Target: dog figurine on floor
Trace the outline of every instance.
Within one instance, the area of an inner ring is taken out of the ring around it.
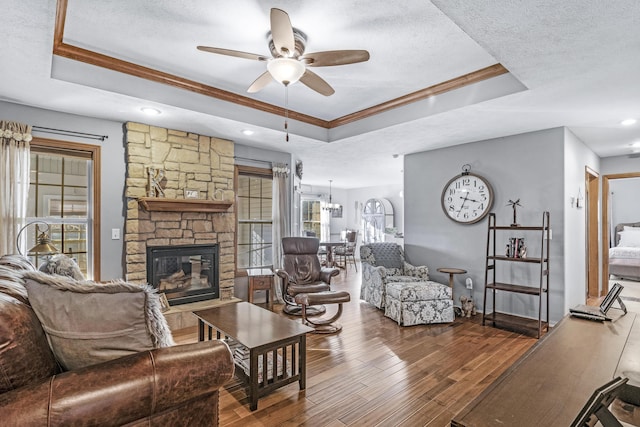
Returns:
[[[476,308],[474,304],[473,299],[464,295],[460,297],[462,316],[469,318],[473,315],[476,315]]]

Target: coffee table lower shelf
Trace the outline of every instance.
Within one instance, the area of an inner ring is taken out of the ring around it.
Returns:
[[[251,350],[227,337],[227,342],[232,350],[236,367],[236,375],[249,386],[252,405],[251,410],[255,410],[257,406],[257,399],[281,387],[297,381],[301,381],[300,390],[305,389],[305,380],[301,372],[298,358],[300,339],[292,339],[287,342],[281,343],[277,347],[255,350],[252,357]],[[257,372],[255,384],[252,380],[252,372]],[[255,405],[253,405],[253,395],[255,395]]]

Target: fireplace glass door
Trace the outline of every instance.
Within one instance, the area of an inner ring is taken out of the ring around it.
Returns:
[[[157,288],[159,292],[165,294],[170,305],[174,305],[217,298],[219,297],[218,260],[218,245],[186,245],[185,246],[147,247],[147,276],[149,284]]]

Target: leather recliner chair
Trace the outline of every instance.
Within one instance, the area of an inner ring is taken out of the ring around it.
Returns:
[[[339,275],[339,269],[335,268],[322,267],[318,257],[319,239],[312,237],[286,237],[282,239],[283,259],[283,269],[276,269],[276,273],[282,280],[282,293],[285,304],[283,311],[288,314],[297,315],[302,315],[302,307],[295,302],[295,295],[303,293],[313,293],[330,291],[331,277]],[[307,308],[307,315],[321,314],[325,311],[323,307],[316,306]]]

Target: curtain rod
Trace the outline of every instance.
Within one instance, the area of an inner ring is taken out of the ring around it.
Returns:
[[[103,141],[108,138],[108,135],[101,135],[81,132],[59,129],[37,126],[32,126],[32,131],[67,136],[84,138],[98,140]]]

